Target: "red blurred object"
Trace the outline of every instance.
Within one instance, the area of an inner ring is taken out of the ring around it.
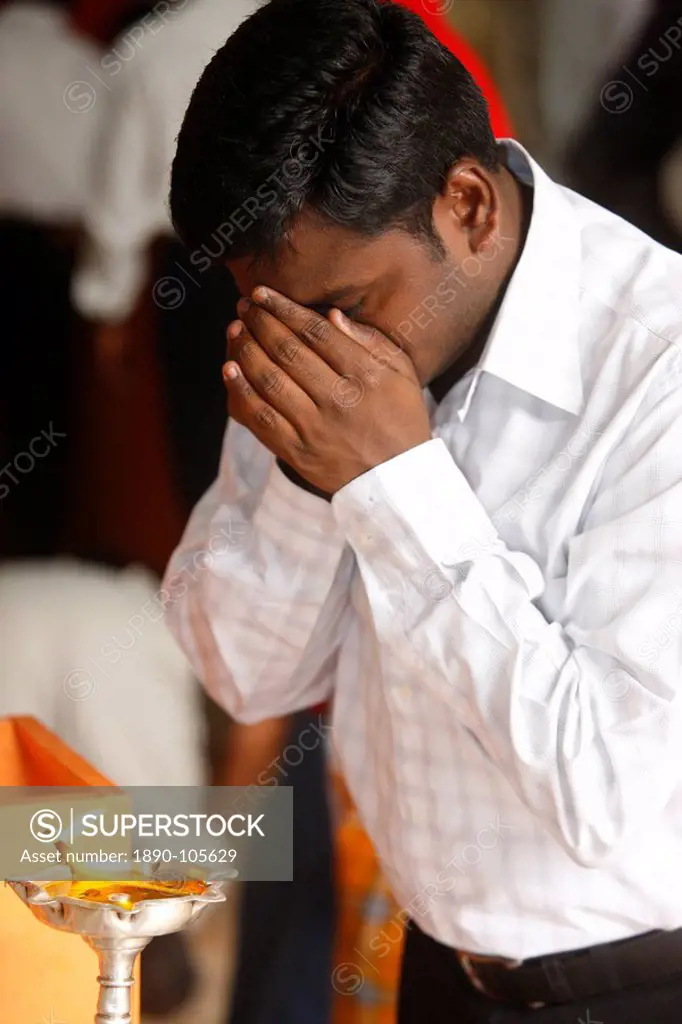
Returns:
[[[124,14],[129,5],[127,0],[72,0],[69,7],[71,21],[80,32],[102,43],[109,43],[111,26]],[[7,6],[10,0],[0,0],[0,10]]]
[[[433,33],[468,69],[483,92],[488,103],[494,133],[498,138],[513,137],[513,127],[502,98],[484,63],[472,47],[460,35],[450,23],[445,12],[452,6],[450,0],[395,0],[421,17]]]
[[[73,0],[71,7],[71,19],[80,32],[87,35],[105,45],[111,42],[114,29],[120,19],[134,5],[128,0]]]

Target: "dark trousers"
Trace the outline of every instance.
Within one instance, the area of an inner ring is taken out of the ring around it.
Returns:
[[[282,765],[288,776],[280,781],[294,788],[294,882],[246,882],[242,896],[238,959],[229,1024],[329,1024],[333,991],[331,981],[335,912],[332,842],[324,751],[321,745],[306,752],[299,765]],[[296,744],[296,738],[309,723],[317,723],[319,715],[305,714],[296,715],[290,743]]]
[[[510,1008],[480,993],[474,989],[458,962],[453,951],[427,937],[416,926],[410,925],[404,957],[399,1006],[399,1024],[678,1024],[682,1019],[682,971],[666,983],[634,987],[614,994],[575,1001],[564,1005],[534,1010]]]

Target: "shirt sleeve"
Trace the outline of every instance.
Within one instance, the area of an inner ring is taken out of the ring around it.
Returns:
[[[86,207],[85,242],[73,283],[73,301],[80,314],[89,319],[106,322],[122,322],[133,312],[148,275],[149,244],[161,233],[170,233],[170,222],[166,209],[169,175],[164,134],[164,114],[155,101],[153,87],[132,62],[121,70],[120,77],[110,79],[110,91],[101,98],[104,105]]]
[[[169,626],[210,694],[238,721],[249,723],[283,715],[326,701],[331,694],[336,659],[343,631],[354,559],[328,502],[301,489],[285,477],[268,451],[244,428],[230,421],[226,436],[218,479],[198,504],[167,570],[162,593]]]
[[[380,643],[398,653],[438,715],[452,715],[471,733],[525,803],[580,864],[593,865],[611,853],[619,842],[659,816],[680,782],[680,665],[682,661],[682,390],[678,373],[659,394],[645,400],[625,440],[602,468],[599,487],[575,536],[567,538],[565,579],[553,582],[553,594],[563,593],[560,612],[551,622],[541,611],[546,583],[538,565],[527,553],[509,550],[440,438],[432,440],[359,477],[336,494],[331,505],[356,555]]]

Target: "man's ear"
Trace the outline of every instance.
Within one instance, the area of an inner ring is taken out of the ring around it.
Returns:
[[[464,159],[451,167],[437,204],[453,230],[466,236],[470,252],[475,253],[491,244],[492,237],[499,226],[500,206],[499,197],[489,172],[474,160]],[[441,221],[439,231],[443,226]]]

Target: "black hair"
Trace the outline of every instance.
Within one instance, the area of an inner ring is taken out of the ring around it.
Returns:
[[[468,155],[492,171],[499,166],[499,157],[486,102],[468,70],[430,31],[417,15],[392,0],[271,0],[244,21],[209,63],[194,91],[179,136],[172,172],[170,207],[176,231],[190,249],[201,249],[213,259],[273,258],[297,217],[305,209],[372,238],[399,227],[439,245],[432,221],[432,207],[453,163]]]

